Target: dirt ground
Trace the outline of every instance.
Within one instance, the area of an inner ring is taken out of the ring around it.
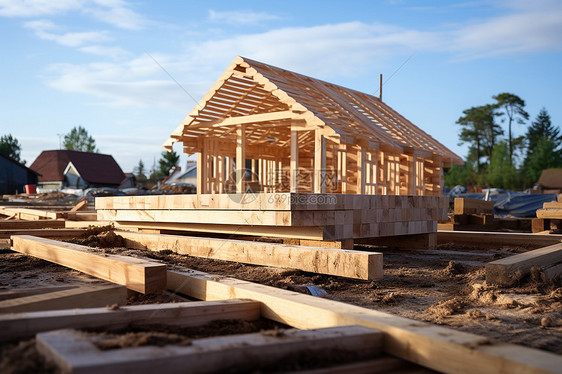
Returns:
[[[448,245],[442,245],[436,250],[396,250],[355,246],[355,249],[376,250],[384,252],[384,278],[377,281],[363,281],[291,270],[278,269],[178,255],[170,251],[152,252],[113,247],[122,245],[121,239],[112,232],[97,229],[72,242],[102,248],[103,252],[151,258],[164,262],[172,269],[188,268],[237,278],[304,293],[309,293],[307,286],[314,285],[328,292],[325,297],[414,319],[447,326],[500,341],[514,343],[562,354],[562,288],[560,284],[552,285],[543,284],[538,276],[529,276],[514,287],[503,288],[486,285],[484,264],[518,252],[518,248],[503,248],[494,250]],[[63,267],[5,250],[0,252],[0,290],[4,289],[97,281],[93,278]],[[129,298],[129,303],[184,301],[181,297],[167,295],[145,296],[136,294]],[[21,350],[30,342],[22,342]]]
[[[562,354],[562,288],[560,284],[550,285],[542,283],[539,276],[527,277],[514,287],[504,288],[486,285],[484,264],[523,251],[519,248],[483,249],[442,244],[437,250],[397,250],[359,246],[354,249],[379,250],[384,253],[384,278],[377,281],[363,281],[310,273],[294,270],[286,270],[178,255],[170,251],[151,252],[118,248],[105,248],[106,253],[115,253],[146,257],[159,260],[173,267],[185,267],[206,272],[219,274],[304,293],[309,293],[307,285],[315,285],[328,293],[325,297],[410,318],[448,326],[501,341],[529,346]],[[100,247],[119,245],[121,239],[112,232],[103,231],[75,241],[82,244]]]

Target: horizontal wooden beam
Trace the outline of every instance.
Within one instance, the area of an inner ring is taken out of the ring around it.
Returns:
[[[562,219],[562,208],[549,208],[547,209],[540,209],[536,211],[537,218],[550,219]]]
[[[156,230],[164,230],[183,231],[188,232],[226,234],[257,236],[268,236],[282,238],[298,238],[316,240],[324,240],[325,238],[323,227],[285,226],[271,226],[229,225],[206,224],[192,223],[154,222],[131,222],[123,221],[114,223],[115,227],[119,229],[136,231],[149,229]]]
[[[103,328],[109,330],[124,328],[132,324],[140,325],[145,324],[153,324],[179,326],[185,327],[203,325],[218,320],[230,320],[234,319],[252,321],[260,318],[260,302],[237,300],[224,300],[211,302],[190,302],[121,306],[117,309],[97,308],[77,309],[4,315],[0,317],[0,343],[32,337],[41,332],[67,328],[81,329],[86,328]]]
[[[132,290],[143,293],[153,293],[162,291],[166,286],[166,265],[153,261],[125,256],[113,255],[92,252],[91,248],[84,246],[31,236],[24,235],[20,236],[12,236],[12,249],[16,251],[74,269],[111,282],[123,285]]]
[[[541,268],[554,266],[562,262],[562,243],[515,255],[488,263],[485,265],[486,273],[486,283],[504,286],[510,286],[531,272],[531,268],[536,267]]]
[[[127,301],[127,291],[126,287],[113,285],[85,285],[69,289],[51,292],[0,301],[0,313],[12,313],[67,309],[83,308],[102,307],[115,304],[122,305],[126,305]]]
[[[474,199],[462,198],[455,198],[454,203],[454,214],[458,215],[469,214],[493,213],[494,201],[486,201]]]
[[[54,228],[65,228],[65,221],[61,219],[62,220],[36,220],[32,221],[26,220],[20,220],[4,221],[0,220],[0,230],[25,229],[31,229]]]
[[[52,238],[69,238],[76,237],[80,235],[86,231],[82,229],[0,229],[0,238],[3,239],[9,238],[13,235],[31,235],[39,237]]]
[[[167,373],[185,373],[187,368],[189,373],[216,373],[227,372],[233,368],[238,372],[259,372],[263,369],[278,367],[280,361],[293,362],[303,358],[303,352],[321,362],[340,352],[352,352],[355,357],[362,359],[380,356],[383,343],[382,335],[379,331],[359,326],[348,326],[313,330],[299,330],[295,329],[283,330],[277,334],[258,333],[226,336],[193,340],[189,346],[149,346],[101,351],[86,335],[70,330],[63,330],[37,334],[37,348],[50,361],[54,362],[63,372],[84,373],[112,373],[133,372],[141,374],[158,372]]]
[[[383,278],[383,253],[323,248],[239,240],[208,238],[118,231],[119,235],[126,239],[126,247],[154,250],[171,250],[177,253],[191,256],[246,263],[250,264],[295,269],[310,272],[358,279],[373,280]]]
[[[445,244],[450,243],[475,246],[487,248],[501,248],[504,246],[514,246],[534,249],[556,244],[562,243],[562,235],[547,235],[523,233],[497,232],[449,231],[438,231],[437,236],[437,244]]]
[[[303,117],[301,115],[290,110],[285,111],[281,111],[241,116],[228,117],[222,120],[214,121],[200,121],[194,124],[187,126],[184,131],[199,128],[206,128],[227,126],[258,123],[273,121],[298,119]]]
[[[507,373],[558,373],[562,365],[562,356],[552,353],[516,345],[491,341],[487,338],[464,332],[361,307],[226,277],[220,277],[196,271],[182,272],[168,271],[168,289],[202,300],[220,300],[238,298],[249,299],[262,302],[261,316],[302,329],[352,325],[360,325],[380,330],[385,334],[384,349],[386,353],[402,358],[441,372],[461,374],[478,373],[486,374]]]

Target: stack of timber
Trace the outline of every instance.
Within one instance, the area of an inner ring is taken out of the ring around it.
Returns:
[[[543,204],[543,208],[536,211],[537,218],[533,220],[532,225],[532,229],[534,233],[543,232],[551,232],[552,229],[556,233],[560,233],[560,230],[562,230],[562,202],[555,201],[557,202],[548,202]]]
[[[498,228],[497,222],[494,218],[493,211],[494,203],[491,201],[486,201],[474,199],[462,198],[454,198],[454,212],[447,223],[439,223],[439,230],[456,231],[491,231]]]
[[[79,221],[83,221],[96,220],[96,213],[93,211],[82,210],[69,207],[59,206],[36,208],[29,208],[29,206],[0,206],[0,215],[5,216],[3,220],[45,220],[49,219],[54,220],[59,219],[63,219]]]
[[[446,217],[448,206],[448,198],[437,196],[359,195],[351,194],[259,193],[257,194],[216,194],[106,197],[96,198],[96,207],[99,220],[110,221],[120,228],[174,230],[266,236],[286,238],[322,240],[338,240],[436,233],[438,221]]]

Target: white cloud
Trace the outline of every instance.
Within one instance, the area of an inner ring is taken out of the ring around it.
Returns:
[[[79,10],[82,6],[82,1],[78,0],[0,0],[0,16],[13,17],[29,17],[50,15],[63,13],[73,10]]]
[[[453,32],[450,49],[459,53],[460,58],[479,58],[491,56],[519,54],[542,52],[558,52],[562,51],[562,8],[562,3],[543,2],[529,3],[515,2],[510,5],[512,13],[467,25]]]
[[[96,18],[102,21],[120,28],[133,30],[137,30],[142,28],[148,24],[147,20],[139,14],[130,9],[126,2],[119,0],[92,0],[99,7],[87,7],[84,11],[91,14]]]
[[[371,71],[374,65],[380,69],[397,56],[401,58],[415,52],[436,52],[446,54],[456,59],[479,58],[494,55],[507,55],[556,51],[562,50],[562,40],[556,37],[562,34],[562,6],[527,8],[516,1],[504,14],[468,24],[448,25],[445,30],[429,32],[382,24],[368,24],[360,22],[351,22],[308,27],[286,27],[259,33],[233,35],[222,39],[194,41],[176,54],[155,55],[156,60],[174,76],[198,100],[236,55],[240,55],[316,77],[332,81],[344,76],[359,76]],[[186,113],[194,104],[149,56],[139,56],[118,62],[77,65],[66,64],[54,66],[47,80],[50,85],[64,91],[90,94],[111,105],[171,108]],[[99,46],[82,46],[83,52],[103,54],[119,54],[120,50],[105,50]]]
[[[33,30],[36,36],[42,39],[54,41],[59,44],[71,47],[78,47],[90,42],[94,42],[97,43],[111,40],[106,31],[78,32],[74,32],[59,34],[53,33],[52,31],[57,29],[56,25],[50,21],[46,20],[39,20],[27,22],[23,26]]]
[[[47,76],[47,84],[63,91],[89,94],[101,99],[103,104],[114,106],[129,106],[173,109],[183,113],[191,108],[195,103],[170,79],[166,75],[154,61],[149,56],[142,56],[120,63],[95,63],[84,65],[60,64],[52,65],[48,71],[53,75]],[[196,73],[189,73],[181,68],[181,76],[177,77],[183,81],[187,76],[187,81],[200,83],[182,84],[187,91],[196,95],[201,95],[208,87],[209,82],[200,80]],[[167,56],[158,55],[154,56],[164,67],[173,68],[178,62],[172,62]]]
[[[263,12],[243,11],[217,11],[210,9],[208,18],[212,21],[217,22],[222,22],[233,25],[257,25],[262,23],[266,21],[275,20],[279,20],[281,17]]]
[[[113,59],[118,59],[123,58],[130,55],[129,52],[120,47],[112,47],[100,45],[88,45],[90,46],[79,47],[79,51],[86,53],[107,57]]]
[[[120,0],[0,0],[0,16],[9,17],[22,17],[22,18],[50,16],[72,12],[89,14],[101,21],[119,28],[134,30],[141,29],[150,22],[133,10],[127,2]]]

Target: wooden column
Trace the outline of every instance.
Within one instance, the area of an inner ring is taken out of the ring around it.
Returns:
[[[205,179],[206,181],[205,175],[205,171],[204,154],[203,149],[202,152],[198,152],[197,155],[197,194],[202,194],[206,193],[205,190]]]
[[[363,195],[365,194],[365,187],[367,175],[366,174],[366,150],[362,147],[360,145],[357,151],[357,193]]]
[[[293,131],[292,129],[291,134],[290,159],[290,171],[289,169],[290,177],[290,192],[298,192],[298,131]]]
[[[315,136],[315,143],[314,174],[314,193],[325,193],[326,187],[325,179],[326,159],[326,138],[316,129]]]
[[[244,179],[245,169],[245,150],[246,140],[245,125],[239,125],[236,130],[237,137],[236,150],[236,193],[241,193],[245,192],[245,183]]]

